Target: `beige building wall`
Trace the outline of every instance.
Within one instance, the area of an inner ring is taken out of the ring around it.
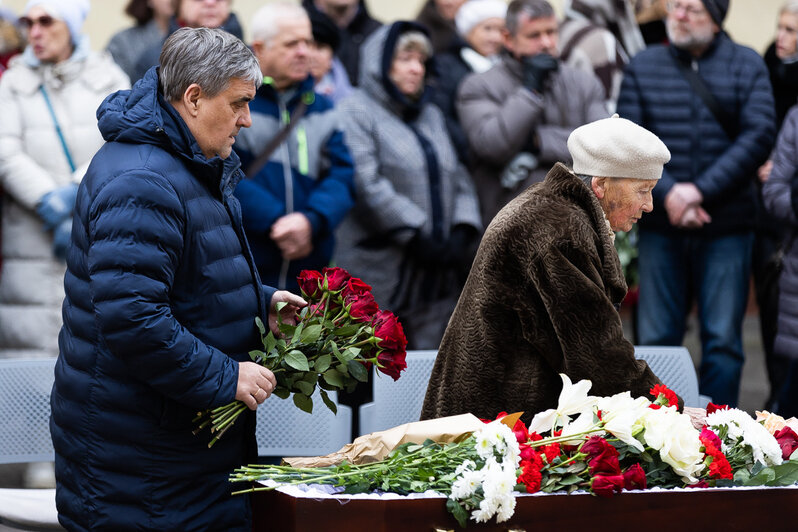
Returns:
[[[727,30],[737,42],[750,46],[761,53],[773,39],[778,11],[784,0],[731,0],[731,6],[726,26]],[[96,49],[103,48],[112,34],[132,23],[122,12],[127,0],[92,0],[92,9],[85,28],[87,33],[91,36],[92,47]],[[365,0],[373,16],[384,22],[405,18],[414,18],[425,0]],[[240,18],[245,31],[245,38],[248,38],[248,21],[256,10],[269,0],[233,0],[233,8]],[[28,0],[2,0],[3,5],[20,14]],[[564,0],[551,0],[554,7],[560,12]]]

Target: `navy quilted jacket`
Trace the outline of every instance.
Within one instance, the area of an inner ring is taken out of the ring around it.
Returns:
[[[661,181],[654,189],[654,211],[640,220],[641,229],[672,230],[664,206],[664,198],[676,182],[693,182],[704,195],[703,205],[713,220],[697,232],[709,236],[753,229],[755,218],[755,171],[767,158],[775,140],[773,96],[766,67],[761,57],[751,49],[734,43],[722,32],[702,56],[694,60],[685,52],[671,46],[652,46],[636,55],[626,69],[618,102],[618,113],[655,133],[668,147],[673,157],[665,167]],[[719,103],[736,120],[738,134],[731,140],[678,68],[675,61],[682,61],[689,67],[696,68],[703,81]]]
[[[231,194],[240,175],[238,157],[206,159],[178,112],[157,92],[157,70],[153,69],[130,91],[120,91],[108,97],[98,109],[99,128],[107,142],[95,156],[79,189],[65,279],[64,323],[59,337],[60,351],[53,388],[51,430],[56,453],[57,503],[61,522],[70,530],[247,530],[251,524],[248,498],[230,495],[229,472],[254,457],[254,414],[242,419],[210,450],[207,433],[192,435],[192,419],[197,411],[234,401],[239,364],[259,342],[253,318],[265,317],[272,290],[261,285],[243,233],[239,203]]]

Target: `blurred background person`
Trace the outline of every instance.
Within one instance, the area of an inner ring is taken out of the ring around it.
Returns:
[[[328,16],[339,29],[341,42],[337,52],[337,56],[345,68],[349,77],[350,83],[354,86],[358,85],[360,62],[360,49],[366,38],[383,25],[370,15],[364,0],[302,0],[302,6],[312,15],[313,10],[320,11]]]
[[[134,71],[130,78],[133,83],[142,77],[150,67],[157,65],[163,44],[168,37],[178,29],[182,27],[199,28],[197,27],[219,28],[230,33],[238,38],[243,40],[243,30],[236,15],[232,11],[232,0],[175,0],[175,15],[170,19],[166,35],[159,41],[145,49],[139,56],[136,62]]]
[[[777,329],[772,349],[774,358],[783,373],[775,383],[779,387],[771,391],[771,402],[769,406],[771,410],[787,417],[798,416],[798,247],[795,242],[798,231],[798,106],[794,106],[787,114],[772,156],[772,170],[763,187],[764,203],[769,213],[784,226],[788,235],[785,240],[784,249],[778,286]]]
[[[759,207],[752,260],[755,294],[760,316],[760,328],[770,391],[764,409],[775,410],[778,396],[788,370],[787,360],[775,354],[773,347],[777,330],[779,293],[779,280],[782,244],[789,227],[769,213],[763,204],[762,187],[769,177],[773,166],[772,157],[758,171],[759,179],[757,201]],[[798,1],[790,0],[783,5],[778,15],[776,39],[768,48],[764,56],[774,94],[777,131],[781,129],[788,111],[798,100]]]
[[[667,4],[668,0],[634,0],[635,6],[635,17],[646,45],[667,43],[668,39],[665,22],[667,15]]]
[[[595,74],[604,87],[608,111],[614,112],[624,69],[630,58],[644,48],[645,44],[634,14],[634,8],[629,0],[564,0],[565,19],[560,26],[560,59],[567,65]]]
[[[488,71],[469,75],[462,82],[457,94],[456,106],[459,119],[468,139],[473,158],[473,179],[478,192],[483,223],[486,227],[501,208],[530,185],[543,180],[549,168],[556,162],[571,162],[566,142],[572,131],[583,124],[607,117],[603,88],[594,74],[584,72],[562,64],[558,59],[558,24],[553,7],[545,0],[514,0],[508,5],[503,36],[504,51],[500,63]]]
[[[166,36],[169,28],[169,22],[174,13],[174,0],[129,0],[124,12],[135,20],[135,25],[120,31],[113,35],[106,48],[115,61],[130,78],[134,78],[136,64],[140,55],[147,49],[162,43]]]
[[[428,30],[433,49],[433,53],[437,54],[445,51],[450,47],[458,35],[455,23],[455,15],[466,0],[427,0],[416,18],[416,22],[422,24]]]
[[[356,204],[337,231],[338,244],[334,258],[336,263],[372,286],[375,298],[380,306],[392,310],[401,319],[408,341],[408,349],[436,349],[458,297],[472,260],[480,228],[477,200],[467,172],[460,162],[447,134],[445,122],[439,109],[428,101],[429,89],[427,73],[432,49],[423,27],[413,22],[400,21],[376,31],[364,44],[360,85],[350,97],[340,103],[345,135],[355,163]]]
[[[502,49],[502,35],[507,6],[503,0],[472,0],[463,4],[457,12],[455,19],[457,30],[457,37],[446,52],[434,55],[438,72],[437,81],[433,95],[433,101],[443,112],[449,134],[461,160],[468,165],[470,152],[467,137],[459,121],[455,106],[456,94],[461,82],[468,74],[485,72],[500,62],[500,53]]]
[[[58,351],[57,337],[61,324],[61,306],[64,296],[63,282],[65,270],[63,259],[70,238],[73,207],[77,188],[93,155],[104,142],[97,128],[96,109],[109,93],[129,87],[128,78],[108,55],[90,52],[88,37],[80,31],[89,10],[89,0],[30,0],[20,20],[29,41],[23,54],[13,58],[0,81],[0,182],[4,191],[2,214],[2,254],[4,258],[0,275],[0,358],[57,357]],[[51,464],[39,464],[29,467],[25,482],[28,487],[53,486],[54,482]]]
[[[336,54],[341,42],[339,30],[328,16],[317,10],[313,10],[308,13],[310,19],[313,39],[309,49],[310,72],[315,81],[315,91],[329,98],[334,104],[349,95],[353,89],[348,77],[346,70]]]
[[[11,58],[21,52],[24,48],[24,38],[17,22],[18,18],[11,10],[0,6],[0,77],[6,69]]]
[[[252,20],[253,41],[251,46],[265,80],[250,103],[252,126],[239,133],[236,149],[248,178],[238,184],[235,194],[241,204],[243,223],[257,268],[264,283],[282,289],[297,290],[296,277],[305,269],[319,270],[329,265],[335,243],[334,232],[354,203],[353,164],[341,130],[341,120],[331,101],[314,91],[314,79],[308,72],[312,34],[307,12],[300,5],[276,2],[267,4],[258,10]],[[278,144],[272,144],[274,138],[281,139]]]

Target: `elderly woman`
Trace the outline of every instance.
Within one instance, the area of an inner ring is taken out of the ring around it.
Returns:
[[[438,74],[436,89],[433,94],[433,101],[443,112],[449,134],[461,160],[467,164],[469,159],[468,139],[459,121],[455,107],[456,94],[461,82],[468,74],[485,72],[497,63],[502,49],[502,32],[505,26],[505,19],[507,4],[501,0],[471,0],[462,5],[455,16],[458,37],[445,52],[435,56],[436,67]]]
[[[628,231],[652,205],[652,192],[670,155],[664,144],[652,133],[618,116],[577,127],[567,141],[574,163],[573,172],[558,162],[541,183],[528,188],[499,212],[485,232],[467,281],[443,339],[426,394],[421,417],[425,419],[470,412],[482,418],[494,418],[500,411],[525,411],[527,421],[536,413],[556,406],[561,386],[560,372],[568,375],[572,380],[591,379],[595,395],[611,395],[628,390],[635,396],[645,395],[659,381],[644,362],[635,360],[633,346],[625,339],[617,309],[628,290],[613,243],[614,231]]]
[[[91,53],[87,38],[79,31],[88,12],[88,0],[31,0],[25,8],[21,23],[27,32],[28,45],[23,54],[14,58],[0,81],[0,183],[5,191],[2,212],[2,268],[0,272],[0,358],[19,357],[54,357],[58,355],[57,337],[61,324],[61,304],[64,297],[63,282],[65,267],[62,258],[68,243],[76,191],[91,158],[104,141],[97,128],[96,109],[109,93],[129,86],[128,79],[109,57]],[[31,486],[49,483],[47,469],[31,468],[26,483]]]
[[[402,319],[411,349],[436,348],[462,286],[461,268],[470,264],[469,251],[480,229],[477,200],[467,172],[458,161],[439,109],[428,103],[427,75],[431,46],[422,27],[412,22],[400,21],[376,31],[363,45],[359,88],[340,104],[346,138],[355,163],[356,205],[335,233],[339,242],[334,261],[373,286],[373,293],[379,304],[394,311]]]

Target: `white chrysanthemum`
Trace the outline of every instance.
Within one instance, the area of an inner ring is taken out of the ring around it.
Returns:
[[[498,507],[496,514],[496,519],[497,523],[501,523],[510,519],[514,513],[516,505],[516,500],[513,494],[509,494],[502,499]]]
[[[476,467],[475,461],[468,459],[459,465],[458,465],[455,471],[455,476],[460,476],[466,471],[473,471]]]
[[[582,380],[573,385],[568,375],[560,374],[563,384],[563,388],[559,396],[557,409],[552,409],[536,414],[529,426],[529,432],[546,433],[554,429],[559,425],[566,427],[570,422],[572,415],[580,414],[585,411],[592,411],[597,398],[593,396],[588,396],[587,393],[592,385],[591,380]]]
[[[491,432],[483,428],[474,433],[475,441],[475,448],[480,458],[485,459],[494,455],[494,447],[491,438]]]
[[[643,425],[645,429],[643,436],[646,444],[653,449],[658,450],[662,460],[670,466],[686,483],[691,484],[697,482],[696,475],[704,468],[703,457],[699,433],[693,426],[689,416],[678,413],[674,407],[662,408],[657,410],[649,409],[643,416]]]
[[[768,465],[778,465],[782,463],[782,455],[780,447],[775,438],[769,433],[765,427],[758,423],[745,412],[738,409],[725,409],[716,411],[706,417],[705,423],[717,432],[721,426],[727,427],[727,434],[722,443],[722,450],[725,454],[738,445],[746,445],[750,448],[753,460]]]
[[[492,499],[484,499],[479,503],[479,508],[473,511],[470,517],[477,522],[486,522],[491,519],[498,509],[498,502]]]
[[[466,470],[452,485],[452,489],[451,498],[456,499],[465,499],[473,495],[481,485],[484,475],[482,471]]]

